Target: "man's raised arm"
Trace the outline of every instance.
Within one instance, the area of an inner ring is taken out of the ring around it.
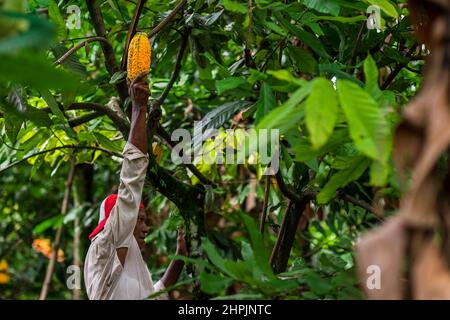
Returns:
[[[139,162],[132,164],[130,160],[142,156],[132,154],[128,156],[126,155],[122,166],[121,175],[121,182],[118,194],[119,194],[118,205],[119,203],[117,222],[114,228],[115,240],[117,255],[122,265],[124,265],[128,249],[129,239],[133,236],[133,232],[137,219],[142,192],[148,160],[149,159],[145,158],[145,166],[138,165]],[[131,83],[129,87],[129,92],[132,103],[132,111],[131,126],[128,142],[139,150],[147,158],[147,134],[146,125],[147,103],[150,94],[147,81],[147,74],[140,74]]]

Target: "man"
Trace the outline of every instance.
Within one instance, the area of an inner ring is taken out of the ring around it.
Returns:
[[[131,128],[128,140],[123,151],[124,158],[121,170],[118,194],[108,196],[103,202],[100,209],[100,223],[90,236],[91,244],[86,255],[84,273],[86,288],[89,299],[144,299],[154,293],[162,290],[176,282],[183,268],[183,261],[172,261],[162,279],[154,285],[149,271],[141,253],[148,230],[146,223],[146,214],[141,199],[148,162],[147,147],[147,134],[146,125],[147,101],[150,94],[146,80],[146,74],[140,74],[130,85],[130,95],[132,103],[132,111]],[[186,245],[183,234],[178,233],[177,242],[177,255],[187,255]],[[158,299],[168,299],[167,294],[161,294]]]

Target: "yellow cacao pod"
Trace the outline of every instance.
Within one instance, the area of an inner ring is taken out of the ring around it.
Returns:
[[[142,32],[137,32],[134,36],[131,41],[128,49],[127,72],[128,80],[133,81],[137,75],[143,72],[149,72],[150,68],[151,58],[151,50],[149,40],[146,34]]]

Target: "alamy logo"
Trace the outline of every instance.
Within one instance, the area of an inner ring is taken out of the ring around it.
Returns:
[[[80,8],[76,5],[71,5],[67,7],[67,12],[69,15],[66,21],[66,25],[68,29],[81,29],[81,12]]]
[[[71,290],[75,289],[80,290],[81,288],[81,271],[79,266],[75,265],[70,265],[67,269],[67,274],[69,275],[66,281],[67,288]]]
[[[367,20],[367,28],[370,30],[377,30],[377,31],[381,30],[381,12],[380,7],[379,7],[375,5],[372,5],[368,7],[366,13],[370,14]]]
[[[366,281],[366,285],[369,290],[380,290],[381,288],[381,270],[379,266],[375,265],[371,265],[367,267],[366,272],[366,273],[371,276],[368,276]]]

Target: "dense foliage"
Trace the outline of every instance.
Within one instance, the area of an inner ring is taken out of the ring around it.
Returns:
[[[189,0],[151,40],[152,64],[149,80],[152,94],[151,104],[162,102],[161,125],[169,134],[179,127],[193,131],[194,121],[201,120],[201,128],[279,129],[281,136],[280,172],[275,176],[263,176],[264,167],[255,155],[248,155],[244,164],[225,165],[194,161],[201,176],[192,174],[185,165],[172,163],[168,143],[158,133],[154,139],[154,152],[158,159],[153,164],[143,193],[151,226],[146,257],[154,278],[160,277],[175,251],[176,227],[188,229],[192,256],[186,260],[188,267],[171,293],[174,298],[270,298],[293,299],[327,298],[344,299],[363,297],[354,272],[353,247],[358,236],[396,211],[400,192],[392,162],[392,133],[403,107],[417,92],[421,84],[421,72],[426,51],[413,36],[406,1],[395,0],[297,0],[278,1],[256,0]],[[82,262],[88,246],[87,236],[97,223],[99,202],[117,187],[121,151],[126,141],[129,101],[124,90],[126,74],[121,66],[127,35],[138,1],[110,0],[106,1],[0,0],[0,197],[0,259],[5,270],[0,269],[0,298],[38,298],[51,252],[45,239],[54,240],[58,229],[62,230],[59,253],[49,290],[48,298],[72,298],[72,291],[66,287],[67,266]],[[147,0],[142,10],[137,30],[149,32],[169,15],[179,2]],[[106,41],[89,41],[61,64],[53,63],[73,46],[100,35],[93,8],[101,9]],[[370,4],[381,8],[381,30],[368,30],[366,11]],[[75,167],[75,178],[71,186],[67,211],[61,209],[71,165]],[[67,10],[72,5],[78,5],[80,27],[76,27],[76,17]],[[227,146],[238,150],[244,142],[238,137]],[[263,233],[258,228],[261,213],[267,210]],[[296,222],[293,227],[282,223],[285,216]],[[194,192],[199,200],[186,205]],[[214,143],[211,139],[204,142],[206,146]]]

